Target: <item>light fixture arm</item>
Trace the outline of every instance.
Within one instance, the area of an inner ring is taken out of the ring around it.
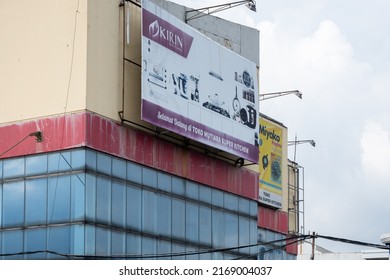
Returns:
[[[288,141],[288,146],[294,145],[294,162],[296,162],[296,147],[299,143],[300,144],[308,143],[314,147],[315,147],[316,143],[314,140],[297,140],[297,136],[295,136],[295,140],[291,141]]]
[[[291,90],[289,91],[277,92],[271,93],[259,94],[259,101],[261,101],[265,100],[282,96],[293,94],[300,98],[301,100],[303,93],[298,90]]]
[[[308,143],[310,143],[314,148],[316,144],[314,140],[299,140],[295,141],[288,141],[288,146],[299,144]]]
[[[241,1],[237,1],[229,3],[212,6],[207,7],[198,9],[192,9],[185,12],[185,21],[186,23],[191,20],[216,13],[225,10],[238,6],[245,4],[246,4],[249,9],[255,12],[256,12],[256,2],[253,0],[243,0]]]

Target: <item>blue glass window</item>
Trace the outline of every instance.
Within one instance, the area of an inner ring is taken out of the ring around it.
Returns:
[[[48,223],[66,222],[70,220],[70,208],[71,202],[70,198],[71,194],[71,183],[70,176],[60,176],[56,177],[49,178],[48,191]]]
[[[157,253],[160,257],[157,259],[166,259],[170,260],[171,258],[171,242],[170,242],[163,240],[159,239],[161,240],[157,240]],[[162,257],[165,255],[167,255],[167,257]]]
[[[199,200],[206,203],[211,203],[212,195],[211,188],[203,186],[200,186],[199,191]]]
[[[142,197],[142,227],[143,231],[150,233],[156,234],[157,232],[157,210],[156,212],[157,205],[156,194],[152,192],[146,191],[144,189]]]
[[[238,246],[238,216],[228,213],[224,213],[224,246],[227,247],[233,247]]]
[[[3,194],[3,186],[4,185],[0,184],[0,228],[2,225],[2,217],[3,219],[2,214],[3,205],[2,203],[3,197],[2,192]],[[1,251],[1,242],[0,243],[0,253]],[[0,239],[1,240],[1,237]]]
[[[199,231],[199,242],[203,244],[210,245],[211,245],[211,236],[212,220],[211,209],[208,207],[203,206],[199,206],[199,224],[200,222]]]
[[[185,195],[185,184],[183,179],[175,177],[173,177],[172,180],[172,192],[175,194],[183,196]]]
[[[234,211],[238,211],[238,197],[232,194],[228,193],[224,193],[224,204],[225,208]]]
[[[47,206],[47,178],[42,178],[44,179],[40,179],[28,180],[26,182],[26,225],[39,225],[46,224]]]
[[[92,175],[88,174],[86,174],[86,215],[87,219],[91,221],[95,221],[96,219],[96,177]]]
[[[85,254],[88,255],[95,255],[96,249],[96,228],[93,226],[86,226],[85,233]]]
[[[46,240],[47,242],[46,233],[46,228],[37,228],[35,229],[28,229],[25,231],[24,238],[25,239],[24,246],[24,251],[29,252],[33,252],[42,251],[46,250]],[[27,259],[46,259],[46,253],[42,252],[38,253],[30,254],[25,255]]]
[[[111,254],[117,256],[126,254],[126,236],[124,232],[112,231],[111,236]]]
[[[174,198],[172,198],[172,236],[175,238],[184,239],[185,237],[185,202],[182,200]]]
[[[164,191],[171,192],[171,179],[172,177],[170,175],[160,172],[158,174],[158,187],[159,189]]]
[[[239,210],[241,213],[248,214],[249,216],[250,212],[250,204],[248,199],[242,198],[240,196],[239,201]]]
[[[171,235],[171,207],[172,209],[171,202],[171,198],[167,196],[163,195],[159,195],[157,199],[157,232],[162,235],[169,236]]]
[[[126,172],[126,161],[117,158],[113,158],[112,163],[112,175],[115,177],[120,178],[126,180],[127,173]]]
[[[72,166],[72,170],[83,169],[85,168],[85,150],[83,149],[81,150],[73,150],[71,153],[71,160],[70,165]]]
[[[223,192],[219,191],[220,190],[213,189],[212,192],[212,204],[219,207],[223,207],[224,205]]]
[[[86,164],[86,153],[84,149],[80,150],[75,150],[71,152],[71,164],[72,170],[84,169]]]
[[[141,236],[133,234],[127,234],[126,237],[126,245],[127,243],[126,250],[126,255],[133,256],[140,256],[142,252],[141,249]]]
[[[186,239],[192,242],[198,242],[199,232],[199,209],[197,204],[189,202],[186,202],[186,222],[185,220],[186,226]]]
[[[110,255],[111,249],[111,235],[109,230],[105,228],[96,227],[96,255],[99,255],[106,256]]]
[[[187,197],[192,199],[199,200],[199,189],[198,184],[195,183],[190,181],[186,181],[186,195]]]
[[[223,243],[222,242],[224,239],[224,229],[223,216],[223,212],[217,210],[213,210],[212,213],[212,245],[214,248],[218,248],[222,247]]]
[[[49,154],[48,157],[48,172],[50,173],[66,171],[72,170],[71,165],[71,153],[69,152],[60,152],[62,153]]]
[[[97,155],[95,151],[90,150],[86,150],[86,163],[87,169],[94,171],[96,170],[97,162]]]
[[[3,161],[3,177],[4,179],[11,178],[20,177],[24,176],[25,167],[24,158],[13,158],[11,159],[7,159]]]
[[[131,162],[127,162],[127,180],[128,180],[135,183],[142,184],[142,167],[136,164]]]
[[[147,186],[155,188],[157,187],[157,172],[154,170],[149,168],[143,167],[142,172],[142,181],[145,186]]]
[[[97,178],[96,193],[96,217],[97,221],[98,221],[110,224],[111,222],[111,181],[105,178],[99,177]]]
[[[257,217],[257,215],[258,207],[257,202],[251,201],[250,202],[250,215],[253,217]]]
[[[239,236],[239,246],[244,246],[252,244],[256,244],[254,243],[250,243],[250,222],[247,218],[241,217],[239,217],[239,226],[238,230]],[[242,248],[238,250],[242,253],[249,254],[249,252],[250,254],[249,247],[245,248]]]
[[[141,231],[141,225],[142,217],[141,213],[142,209],[141,204],[142,206],[142,199],[141,201],[142,194],[141,190],[138,188],[128,186],[127,191],[127,219],[126,224],[127,222],[127,227],[133,229]]]
[[[3,162],[4,161],[0,160],[0,179],[4,178],[3,177]]]
[[[112,185],[112,224],[116,226],[123,227],[123,229],[126,225],[126,186],[123,184],[114,182]]]
[[[85,253],[85,226],[83,225],[75,225],[71,226],[71,254],[78,255],[84,255]]]
[[[59,227],[50,227],[46,230],[48,230],[48,238],[47,236],[48,242],[48,250],[56,253],[58,254],[49,254],[48,257],[50,259],[63,259],[67,257],[56,255],[59,254],[69,254],[70,252],[70,241],[71,231],[69,226],[61,226]]]
[[[2,211],[3,217],[3,227],[23,226],[24,222],[24,181],[19,181],[15,182],[5,183],[3,185],[3,213]]]
[[[71,176],[71,220],[74,221],[80,221],[84,219],[85,217],[85,175],[84,173],[80,173]]]
[[[250,229],[249,227],[250,235],[250,244],[256,244],[257,242],[258,235],[257,232],[257,219],[253,220],[250,220]],[[250,254],[252,255],[256,254],[257,248],[255,247],[250,247]]]
[[[23,231],[19,230],[13,230],[11,231],[3,231],[2,234],[2,242],[3,246],[2,251],[3,254],[13,254],[23,252]],[[23,259],[23,255],[12,255],[4,257],[4,259]]]
[[[47,155],[40,155],[36,156],[31,156],[26,158],[26,175],[29,176],[29,175],[46,174],[48,170],[48,168]]]
[[[111,175],[111,157],[108,155],[100,153],[98,153],[97,156],[97,171],[108,175]]]
[[[144,237],[142,239],[142,256],[155,256],[157,252],[157,243],[155,239],[154,238]],[[151,257],[148,258],[148,260],[152,259],[156,259],[157,258]]]

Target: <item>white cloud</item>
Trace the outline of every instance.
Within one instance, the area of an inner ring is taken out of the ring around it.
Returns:
[[[376,122],[371,121],[366,123],[364,127],[363,132],[361,139],[362,157],[362,164],[365,175],[369,178],[374,182],[377,181],[381,182],[390,180],[390,174],[389,170],[390,164],[390,133],[384,129],[382,125]]]
[[[383,219],[382,214],[390,212],[390,205],[387,201],[390,194],[390,112],[388,108],[390,101],[390,70],[389,53],[386,48],[389,44],[389,37],[385,35],[390,18],[385,16],[390,1],[373,0],[376,4],[363,2],[315,0],[291,1],[278,0],[258,3],[258,13],[252,13],[243,8],[229,9],[230,19],[221,14],[215,15],[232,20],[237,19],[260,30],[260,92],[265,93],[296,89],[303,91],[303,100],[290,96],[268,100],[260,103],[261,112],[281,122],[288,127],[290,141],[297,132],[298,139],[314,139],[318,145],[314,148],[309,145],[301,145],[297,147],[297,162],[305,167],[305,204],[306,230],[315,231],[321,234],[330,235],[380,244],[379,235],[390,230],[390,222]],[[333,248],[340,249],[340,243],[336,243]]]

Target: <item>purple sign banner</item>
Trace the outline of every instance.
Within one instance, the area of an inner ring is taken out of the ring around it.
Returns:
[[[239,139],[220,132],[205,125],[192,120],[154,104],[145,100],[142,100],[143,119],[158,126],[204,144],[214,147],[223,147],[225,151],[239,156],[254,162],[258,161],[256,155],[259,151],[258,147],[245,142]]]
[[[158,17],[152,13],[144,9],[142,10],[143,24],[142,28],[143,30],[143,36],[144,36],[169,49],[186,58],[187,58],[190,49],[192,44],[193,38],[189,35],[183,31],[166,21]]]

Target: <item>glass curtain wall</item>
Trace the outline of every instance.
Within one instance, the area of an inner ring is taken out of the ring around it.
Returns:
[[[257,202],[175,176],[103,153],[85,148],[53,153],[0,160],[0,259],[82,259],[89,258],[170,259],[221,259],[256,258],[259,249],[255,245],[257,241]]]

